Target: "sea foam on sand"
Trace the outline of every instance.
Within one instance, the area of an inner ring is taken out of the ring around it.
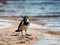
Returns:
[[[12,26],[12,24],[8,22],[0,22],[0,29],[10,28],[8,27]]]

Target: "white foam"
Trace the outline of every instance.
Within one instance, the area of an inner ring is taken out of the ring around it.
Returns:
[[[10,20],[0,19],[0,21],[8,21],[11,22],[9,21],[13,22],[17,22],[14,20]]]
[[[10,28],[8,27],[12,26],[12,24],[8,22],[0,22],[0,29]]]
[[[41,28],[46,29],[48,28],[46,27],[41,25],[33,24],[31,23],[29,27],[30,28],[36,28],[43,29]]]

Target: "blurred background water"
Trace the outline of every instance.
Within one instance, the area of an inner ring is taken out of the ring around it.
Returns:
[[[56,16],[54,15],[59,16],[60,16],[60,0],[0,0],[0,16],[21,16],[25,15],[32,16]],[[47,28],[51,28],[49,29],[60,31],[60,17],[52,18],[54,17],[50,18],[41,18],[37,21],[45,22],[47,24],[45,25]]]
[[[60,15],[60,0],[0,0],[0,11],[0,15],[5,16],[16,16],[25,15],[34,16],[38,15],[39,16],[52,15]],[[1,3],[1,2],[5,2],[5,4]]]
[[[47,27],[44,29],[50,29],[52,31],[60,31],[60,17],[55,17],[57,18],[41,18],[37,21],[40,22],[44,22],[45,23],[44,27]]]

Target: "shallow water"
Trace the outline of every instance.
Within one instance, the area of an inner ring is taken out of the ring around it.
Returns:
[[[40,40],[36,41],[38,42],[33,45],[60,45],[60,36],[58,35],[45,34],[41,34],[40,36]],[[48,28],[46,29],[50,29],[52,31],[60,31],[60,17],[56,17],[58,18],[39,18],[38,22],[44,22],[46,24],[43,26]]]
[[[48,28],[46,29],[51,29],[53,31],[60,31],[60,17],[55,17],[57,18],[39,18],[38,22],[44,22],[46,24],[43,26]]]

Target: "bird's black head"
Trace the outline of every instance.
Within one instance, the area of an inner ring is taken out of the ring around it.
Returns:
[[[29,17],[27,16],[25,16],[23,17],[24,25],[28,25],[29,23]]]

